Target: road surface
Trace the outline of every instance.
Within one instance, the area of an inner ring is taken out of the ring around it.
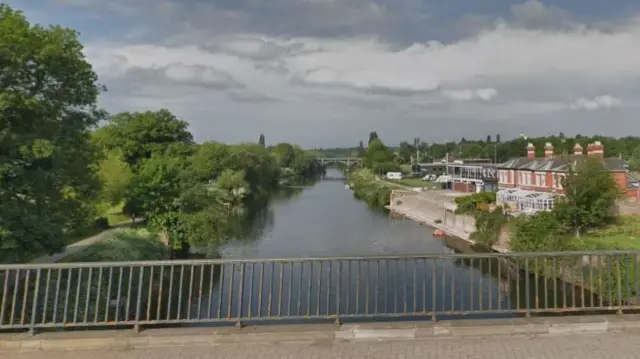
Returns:
[[[216,346],[173,346],[111,351],[57,351],[10,353],[0,354],[3,359],[68,359],[69,357],[99,359],[229,359],[322,359],[326,358],[381,359],[407,359],[411,358],[456,359],[624,359],[634,359],[640,357],[640,340],[637,332],[579,334],[536,337],[517,336],[478,338],[456,338],[399,340],[366,341],[299,343],[279,343],[259,344],[255,343],[231,344],[224,344]]]

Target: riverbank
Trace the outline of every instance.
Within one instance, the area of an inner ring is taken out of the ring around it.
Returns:
[[[467,215],[455,214],[455,197],[459,196],[457,192],[441,191],[427,191],[418,193],[410,191],[403,191],[393,190],[390,196],[390,203],[387,207],[389,210],[419,223],[442,231],[447,235],[461,239],[471,245],[476,245],[476,242],[471,238],[471,234],[476,231],[476,225],[474,217]],[[491,247],[494,251],[502,253],[509,252],[508,245],[508,236],[502,235],[499,242]]]

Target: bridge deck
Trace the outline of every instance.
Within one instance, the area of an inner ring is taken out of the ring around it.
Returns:
[[[124,347],[122,343],[127,342],[125,334],[116,338],[94,338],[90,340],[54,339],[46,335],[42,341],[51,347],[43,350],[36,346],[24,347],[27,351],[11,350],[10,341],[0,339],[0,356],[15,359],[65,359],[69,357],[69,350],[73,350],[73,356],[80,358],[105,359],[167,359],[171,358],[260,359],[276,359],[285,358],[300,359],[323,358],[422,358],[455,359],[469,358],[480,359],[529,359],[540,358],[553,359],[576,358],[586,359],[623,358],[636,358],[640,345],[637,329],[630,329],[613,332],[598,332],[592,322],[581,329],[557,323],[556,334],[533,334],[526,332],[506,335],[504,330],[496,330],[491,326],[478,325],[474,330],[467,326],[466,335],[418,338],[404,335],[402,329],[395,329],[394,323],[377,326],[383,329],[362,329],[360,338],[335,340],[319,331],[305,338],[305,332],[293,332],[285,326],[267,333],[246,328],[225,334],[212,334],[209,329],[181,329],[169,330],[174,334],[181,331],[188,335],[160,335],[128,334],[139,339],[134,346]],[[96,345],[108,343],[112,346],[98,349]],[[210,338],[208,342],[202,341],[204,337]],[[511,330],[518,331],[515,325]]]

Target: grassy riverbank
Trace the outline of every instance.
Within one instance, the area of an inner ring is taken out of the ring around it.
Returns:
[[[377,209],[382,209],[389,204],[390,195],[394,185],[384,181],[376,180],[374,175],[370,170],[365,168],[349,173],[347,178],[355,197],[366,202],[370,206]]]
[[[62,259],[61,262],[100,262],[123,261],[159,260],[168,258],[169,250],[167,246],[160,242],[158,235],[143,228],[140,229],[125,229],[112,233],[110,237],[96,243],[92,244],[85,248]]]

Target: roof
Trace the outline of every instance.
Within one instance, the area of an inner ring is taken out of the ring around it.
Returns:
[[[497,166],[497,168],[504,169],[526,169],[534,171],[568,172],[570,168],[574,168],[580,163],[585,161],[588,157],[587,155],[569,155],[567,156],[560,156],[549,158],[538,158],[530,159],[526,157],[513,158]],[[608,171],[628,171],[628,166],[625,160],[615,157],[608,158],[602,158],[603,164]]]

